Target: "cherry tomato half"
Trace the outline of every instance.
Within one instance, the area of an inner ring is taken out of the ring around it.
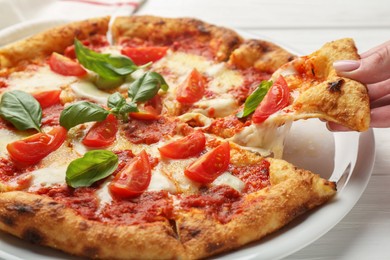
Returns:
[[[7,149],[11,158],[18,163],[25,165],[32,165],[37,163],[49,154],[59,148],[65,140],[67,135],[66,129],[60,126],[51,128],[53,129],[47,133],[38,133],[23,139],[11,143],[7,145]]]
[[[198,101],[203,97],[205,90],[206,80],[202,74],[200,73],[195,69],[193,69],[189,76],[187,78],[183,83],[178,86],[176,96],[177,101],[181,103],[190,103],[188,104],[194,103]]]
[[[200,152],[204,150],[206,141],[205,135],[200,131],[196,131],[183,138],[176,140],[165,145],[159,148],[160,154],[165,157],[173,159],[183,159],[188,158],[192,156],[198,155]]]
[[[118,120],[113,114],[109,114],[105,120],[95,123],[90,129],[82,141],[83,144],[89,147],[99,148],[108,146],[112,144],[116,139],[116,134],[118,130]]]
[[[260,104],[256,109],[252,117],[252,121],[255,123],[261,123],[265,121],[269,116],[278,111],[289,105],[290,91],[286,82],[284,78],[281,75],[274,83]]]
[[[146,102],[145,103],[143,107],[139,107],[139,111],[137,112],[130,112],[129,114],[132,118],[140,120],[155,120],[159,118],[162,111],[162,101],[160,96],[156,95],[151,99]]]
[[[34,93],[32,94],[35,99],[40,103],[42,109],[45,108],[49,107],[55,104],[59,104],[60,102],[60,98],[61,90],[48,90],[50,91],[46,91]]]
[[[212,150],[203,155],[198,159],[187,167],[184,172],[187,177],[194,181],[202,183],[211,183],[228,168],[230,160],[230,146],[228,142],[226,142],[221,144]]]
[[[77,62],[67,57],[57,53],[53,52],[48,61],[51,70],[59,74],[66,76],[74,76],[81,77],[85,75],[87,73],[85,69]]]
[[[115,196],[121,198],[130,198],[138,196],[146,190],[149,185],[151,178],[151,167],[147,153],[143,149],[143,151],[127,163],[122,170],[117,173],[113,181],[110,183],[109,188],[110,192]]]
[[[168,49],[168,47],[160,47],[155,46],[151,47],[126,47],[122,49],[121,53],[127,56],[137,65],[143,65],[149,62],[154,62],[160,59],[165,56]]]

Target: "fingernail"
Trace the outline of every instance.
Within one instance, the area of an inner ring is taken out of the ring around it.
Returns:
[[[340,61],[336,61],[333,63],[333,67],[334,67],[336,71],[341,71],[348,72],[358,69],[360,65],[360,61],[350,60],[338,60]]]

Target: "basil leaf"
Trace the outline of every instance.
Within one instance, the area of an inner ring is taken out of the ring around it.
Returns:
[[[128,96],[131,97],[134,102],[143,102],[149,100],[155,96],[158,92],[160,88],[165,91],[169,90],[168,89],[168,85],[162,76],[156,72],[147,72],[141,77],[130,84],[128,91]]]
[[[70,186],[74,188],[83,187],[87,187],[91,185],[97,181],[105,178],[113,173],[116,169],[118,165],[118,156],[112,152],[107,150],[93,150],[84,154],[84,156],[72,161],[69,165],[66,172],[66,183]]]
[[[41,107],[39,103],[34,97],[27,93],[19,90],[13,90],[15,91],[5,92],[2,97],[0,104],[0,116],[6,120],[10,122],[19,130],[35,129],[40,132],[40,127],[42,116],[42,111]]]
[[[124,56],[112,56],[109,54],[105,54],[99,53],[87,48],[79,41],[75,38],[75,48],[76,56],[79,62],[86,68],[95,72],[104,79],[109,80],[116,80],[133,72],[139,68],[128,58]]]
[[[247,116],[254,112],[258,106],[264,98],[273,83],[272,81],[267,81],[263,80],[254,92],[249,96],[247,98],[244,105],[244,109],[235,115],[239,118],[242,118]]]
[[[80,124],[88,122],[97,121],[102,121],[108,116],[109,112],[103,108],[96,104],[85,101],[81,101],[68,106],[61,112],[60,119],[60,125],[64,127],[68,130],[73,127]]]
[[[137,106],[134,102],[126,103],[126,99],[118,92],[116,92],[108,97],[107,106],[112,109],[109,111],[121,119],[126,120],[127,118],[127,114],[130,112],[137,112],[138,110]]]

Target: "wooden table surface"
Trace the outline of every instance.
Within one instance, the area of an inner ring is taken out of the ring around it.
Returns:
[[[386,0],[375,1],[353,0],[343,0],[311,1],[297,0],[293,1],[283,0],[184,0],[148,0],[137,13],[173,17],[196,17],[211,23],[249,32],[285,45],[303,54],[308,54],[322,46],[325,42],[345,37],[350,37],[354,39],[360,52],[363,52],[390,39],[390,2]],[[371,179],[365,191],[359,201],[346,217],[325,235],[305,248],[286,258],[293,259],[390,259],[390,129],[374,129],[376,144],[376,160]]]
[[[138,11],[138,14],[147,14],[171,17],[195,17],[211,23],[232,28],[254,34],[261,38],[270,39],[303,54],[308,54],[322,46],[326,42],[340,38],[349,37],[354,39],[361,53],[385,41],[390,39],[390,2],[386,0],[343,0],[310,1],[298,0],[292,1],[282,0],[148,0]],[[374,129],[376,144],[376,160],[372,175],[367,187],[361,198],[349,214],[330,231],[318,240],[285,259],[390,259],[390,153],[390,129]],[[29,0],[14,0],[18,5]]]

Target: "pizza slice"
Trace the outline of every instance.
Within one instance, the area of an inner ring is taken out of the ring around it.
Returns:
[[[256,109],[252,117],[253,122],[259,124],[281,124],[288,120],[295,120],[311,118],[319,118],[330,121],[336,122],[357,131],[364,131],[368,129],[370,120],[369,107],[369,100],[366,86],[356,81],[338,76],[332,65],[335,60],[349,59],[354,60],[359,58],[353,39],[345,38],[325,44],[321,49],[307,56],[297,58],[283,65],[274,72],[271,79],[274,83],[262,102]],[[258,60],[251,63],[255,65]],[[234,62],[233,58],[230,62]]]

